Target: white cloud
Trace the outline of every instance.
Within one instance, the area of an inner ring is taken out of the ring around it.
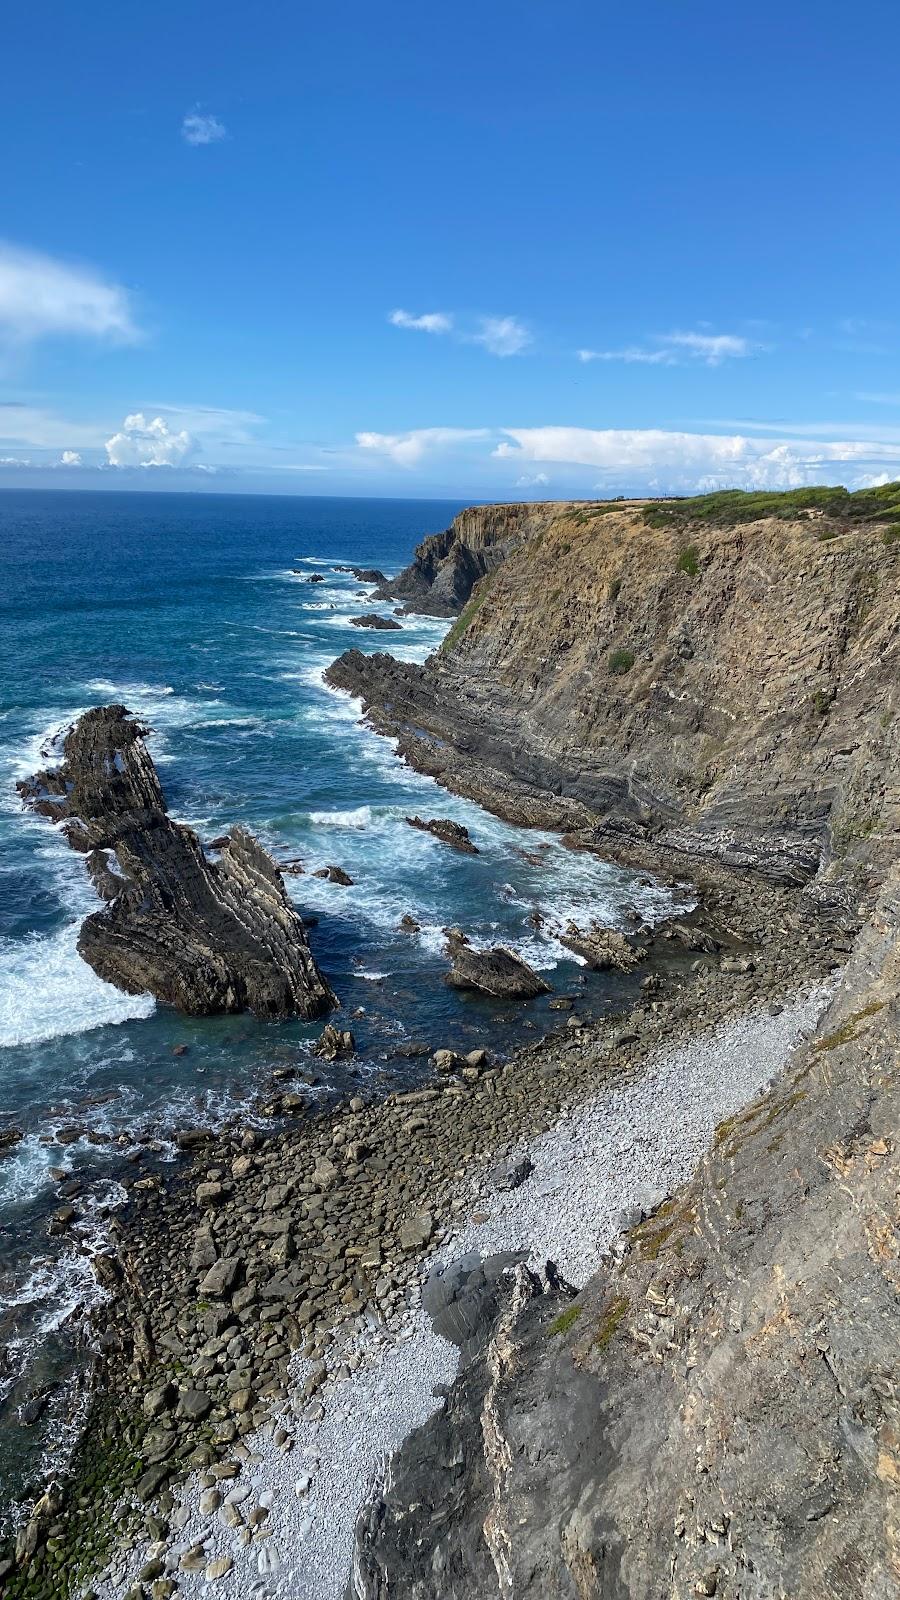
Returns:
[[[90,268],[73,266],[43,254],[0,242],[0,333],[17,341],[25,342],[46,336],[71,334],[131,342],[138,337],[127,292],[121,286],[105,281]]]
[[[447,334],[453,329],[453,318],[449,313],[433,312],[416,315],[399,308],[391,312],[388,319],[392,325],[403,329],[426,332],[432,334]]]
[[[142,412],[126,416],[121,431],[106,441],[105,446],[109,465],[115,467],[174,467],[182,465],[195,447],[193,438],[186,429],[173,432],[161,415],[149,420]]]
[[[701,492],[730,487],[783,489],[834,480],[836,466],[841,481],[857,483],[870,474],[873,465],[900,463],[900,444],[856,440],[828,442],[794,439],[779,440],[656,430],[603,430],[552,426],[535,428],[500,430],[508,437],[493,450],[494,457],[509,461],[564,464],[602,470],[599,488],[648,486],[663,492]]]
[[[4,456],[0,458],[0,467],[27,467],[32,465],[31,461],[27,459],[10,456]]]
[[[509,357],[521,353],[532,341],[532,334],[519,320],[511,316],[503,317],[481,317],[479,331],[471,336],[472,342],[480,344],[492,354],[501,358]]]
[[[81,453],[70,449],[67,449],[62,452],[58,465],[65,467],[80,467],[83,465]]]
[[[747,338],[739,335],[676,331],[659,337],[648,347],[636,346],[607,350],[580,349],[576,351],[577,358],[584,363],[595,361],[674,366],[688,360],[711,366],[721,365],[724,361],[749,356],[755,348]]]
[[[403,434],[386,434],[368,431],[356,433],[356,443],[361,449],[384,455],[397,464],[406,467],[412,467],[418,464],[427,453],[443,446],[452,446],[469,441],[490,438],[490,430],[435,427],[411,430]]]
[[[72,422],[41,408],[18,402],[0,402],[0,447],[26,447],[61,450],[77,447],[94,448],[102,445],[104,429],[95,425]]]
[[[515,487],[530,487],[547,486],[550,481],[547,473],[539,472],[531,475],[526,474],[515,480]]]
[[[605,350],[579,349],[576,353],[579,360],[586,364],[594,361],[631,363],[654,365],[677,365],[677,359],[672,351],[665,349],[650,350],[637,347],[627,347],[622,349]]]
[[[749,340],[741,336],[730,334],[709,334],[694,332],[675,332],[664,336],[663,343],[685,351],[692,357],[712,366],[720,365],[724,360],[748,356],[753,348]]]
[[[227,135],[225,126],[214,116],[195,111],[186,114],[181,125],[182,138],[191,146],[204,146],[223,140]]]

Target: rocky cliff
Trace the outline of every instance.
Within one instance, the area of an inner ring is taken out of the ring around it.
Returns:
[[[900,544],[889,521],[796,507],[790,499],[747,522],[724,506],[717,517],[698,506],[605,504],[599,506],[491,507],[491,563],[439,653],[423,667],[349,651],[329,668],[329,682],[361,697],[375,727],[398,736],[402,753],[416,766],[510,819],[565,828],[602,853],[632,857],[709,857],[789,883],[803,883],[836,859],[886,863],[895,849],[900,821],[900,671]]]
[[[855,497],[833,491],[775,497],[718,496],[685,503],[552,507],[479,583],[440,652],[422,667],[349,651],[330,668],[329,682],[361,697],[369,718],[421,770],[511,819],[568,829],[574,846],[742,881],[774,884],[808,911],[841,901],[869,914],[828,1016],[770,1092],[722,1125],[693,1180],[627,1233],[579,1293],[516,1264],[439,1412],[385,1465],[360,1513],[347,1599],[503,1600],[860,1600],[900,1593],[900,1415],[897,1398],[900,1267],[898,1034],[900,962],[898,651],[900,628],[900,488]]]
[[[897,1396],[900,1269],[898,1034],[900,1030],[900,874],[884,890],[816,1037],[799,1050],[776,1088],[720,1127],[695,1179],[634,1229],[575,1298],[518,1265],[499,1308],[437,1414],[404,1445],[375,1483],[359,1520],[348,1600],[488,1600],[688,1600],[697,1595],[727,1600],[886,1600],[900,1591],[900,1409]]]
[[[218,862],[208,859],[195,832],[169,818],[161,785],[144,740],[145,729],[120,705],[97,708],[83,715],[65,737],[63,764],[18,785],[26,804],[62,825],[72,847],[86,854],[91,879],[106,907],[86,919],[79,932],[78,951],[100,977],[131,993],[145,991],[191,1015],[250,1010],[262,1016],[317,1016],[337,1003],[314,961],[301,919],[290,904],[276,863],[249,833],[236,827],[222,843]]]
[[[560,505],[521,504],[471,507],[461,512],[444,532],[426,537],[416,549],[413,562],[394,579],[385,579],[377,592],[378,599],[402,599],[413,611],[440,616],[456,615],[468,601],[477,582],[496,569],[517,546],[541,532],[555,513],[564,510]]]

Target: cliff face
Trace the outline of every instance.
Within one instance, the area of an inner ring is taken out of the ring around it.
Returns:
[[[513,504],[501,506],[490,505],[467,508],[454,519],[449,528],[440,533],[426,537],[416,549],[413,561],[397,578],[385,581],[378,592],[378,599],[403,599],[414,611],[439,616],[456,615],[468,601],[475,585],[487,574],[494,571],[518,545],[538,534],[562,505]]]
[[[896,1385],[900,1244],[897,1051],[900,1020],[900,874],[883,891],[816,1039],[800,1048],[777,1088],[720,1127],[695,1180],[636,1228],[572,1302],[519,1267],[498,1315],[440,1411],[404,1445],[370,1495],[359,1520],[349,1600],[371,1600],[395,1593],[421,1600],[644,1600],[716,1595],[721,1600],[888,1600],[900,1587],[900,1417]]]
[[[329,681],[363,697],[374,725],[399,736],[401,749],[416,766],[510,818],[568,828],[603,852],[638,857],[649,850],[715,857],[729,865],[753,868],[783,882],[802,883],[836,857],[886,862],[896,847],[900,810],[900,671],[900,543],[872,525],[805,515],[720,525],[677,519],[638,505],[598,507],[491,508],[489,558],[506,555],[481,581],[441,651],[423,668],[350,652],[330,668]]]

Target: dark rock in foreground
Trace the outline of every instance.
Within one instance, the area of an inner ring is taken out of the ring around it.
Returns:
[[[249,1010],[263,1017],[317,1016],[338,1003],[312,957],[302,921],[288,900],[281,876],[272,858],[250,834],[236,826],[225,839],[218,862],[209,861],[195,832],[169,818],[160,781],[143,739],[146,730],[122,706],[112,705],[87,712],[65,736],[63,765],[18,786],[27,805],[56,821],[64,819],[68,843],[87,855],[90,874],[107,907],[87,918],[79,933],[78,951],[100,977],[128,993],[145,992],[193,1016]]]
[[[448,951],[452,960],[452,967],[446,978],[447,983],[456,988],[476,990],[498,998],[526,999],[550,992],[550,986],[523,960],[513,952],[501,946],[477,950],[457,934],[448,938]]]
[[[385,617],[375,613],[368,613],[350,619],[351,625],[362,628],[397,631],[401,630],[401,624],[390,618]]]
[[[413,828],[430,833],[437,838],[460,852],[472,854],[479,853],[477,847],[472,842],[466,827],[450,819],[437,818],[426,820],[417,815],[412,817],[406,816],[406,822]]]

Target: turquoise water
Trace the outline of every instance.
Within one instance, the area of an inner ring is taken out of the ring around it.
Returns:
[[[630,911],[652,919],[669,908],[669,896],[624,872],[563,850],[552,838],[512,829],[405,768],[388,742],[361,728],[355,703],[322,685],[322,668],[350,645],[423,661],[444,636],[445,621],[412,617],[390,635],[355,629],[348,619],[370,607],[367,588],[332,568],[341,561],[399,570],[423,534],[444,528],[459,506],[447,503],[170,495],[0,492],[0,545],[4,558],[0,647],[0,1125],[26,1134],[16,1151],[0,1158],[0,1339],[7,1349],[0,1384],[9,1419],[22,1399],[65,1368],[66,1318],[95,1293],[88,1259],[137,1159],[166,1159],[171,1129],[246,1115],[276,1068],[310,1073],[309,1043],[322,1026],[235,1018],[188,1020],[103,984],[76,955],[77,926],[97,903],[79,859],[46,821],[23,812],[13,785],[42,764],[57,732],[88,706],[119,700],[145,720],[171,812],[207,839],[242,821],[281,859],[301,857],[308,872],[285,880],[301,912],[320,919],[309,937],[357,1035],[358,1061],[330,1076],[318,1066],[314,1097],[363,1082],[387,1084],[423,1071],[409,1045],[504,1048],[558,1021],[542,1001],[512,1008],[461,995],[445,986],[442,928],[459,923],[477,941],[510,943],[585,1008],[601,1008],[617,995],[611,980],[586,976],[546,929],[534,931],[528,915],[598,917],[624,925]],[[52,1166],[78,1178],[81,1220],[68,1243],[46,1238],[46,1220],[58,1199]],[[461,855],[405,824],[413,812],[454,817],[468,825],[479,855]],[[315,867],[335,863],[355,880],[347,889],[310,876]],[[397,931],[405,912],[422,925],[415,937]],[[63,1146],[52,1136],[69,1125],[82,1133]],[[56,1391],[47,1415],[62,1422],[62,1391]]]

